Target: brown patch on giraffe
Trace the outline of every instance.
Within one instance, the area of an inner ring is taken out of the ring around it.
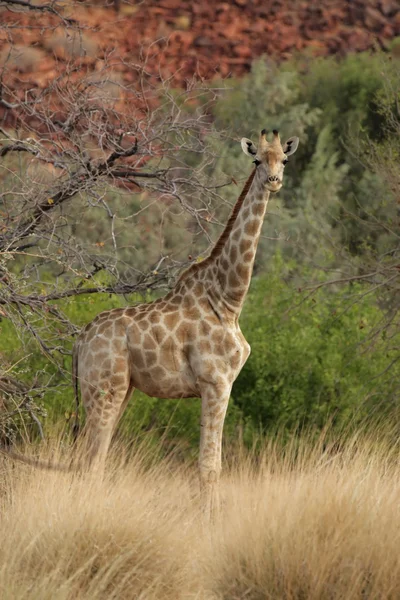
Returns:
[[[208,354],[211,353],[211,345],[209,341],[210,340],[205,339],[203,340],[201,340],[198,344],[199,351],[202,353]]]
[[[99,374],[100,376],[99,370],[93,368],[89,370],[87,377],[89,380],[96,381],[99,379]]]
[[[111,370],[112,365],[110,357],[101,363],[101,368],[105,370]],[[95,357],[95,360],[97,364],[100,364],[100,361],[97,360],[97,357]]]
[[[241,283],[239,279],[238,279],[234,270],[231,270],[229,273],[228,282],[230,287],[234,287],[233,288],[242,286],[241,285]]]
[[[85,341],[87,342],[91,342],[95,337],[97,334],[97,329],[98,328],[94,327],[90,330],[90,328],[88,329],[88,333]]]
[[[190,320],[196,321],[200,320],[202,316],[200,310],[196,307],[195,307],[189,311],[186,314],[185,312],[185,317],[189,319]]]
[[[243,254],[242,258],[244,262],[250,262],[252,261],[254,257],[254,253],[251,251],[249,251],[244,254]]]
[[[240,253],[243,254],[252,247],[253,241],[254,240],[252,240],[245,239],[240,242]]]
[[[99,322],[100,316],[103,313],[100,313],[89,323],[84,327],[83,331],[88,331],[89,328]]]
[[[215,365],[217,369],[220,373],[225,373],[225,372],[227,368],[227,364],[225,360],[221,358],[217,358],[215,361]]]
[[[208,312],[210,309],[210,305],[206,297],[203,297],[198,300],[198,304],[201,309],[205,312]]]
[[[160,314],[155,310],[152,310],[149,314],[149,321],[154,324],[158,324],[160,322],[161,318]]]
[[[256,219],[254,219],[245,224],[244,230],[246,234],[253,237],[258,233],[259,229],[259,221]]]
[[[241,214],[241,216],[242,222],[246,221],[249,218],[250,214],[250,209],[251,208],[248,207],[244,208]]]
[[[175,312],[163,316],[163,321],[168,330],[171,331],[174,329],[180,319],[180,316],[178,312],[174,308]]]
[[[184,342],[190,342],[196,340],[196,329],[193,323],[191,323],[188,321],[183,321],[179,326],[176,331],[176,336],[179,342],[183,343]]]
[[[233,336],[228,332],[225,332],[223,339],[224,350],[224,354],[228,355],[230,353],[237,343]]]
[[[146,334],[144,338],[144,340],[143,344],[146,350],[154,350],[158,347],[157,346],[155,339],[150,334]]]
[[[92,343],[90,349],[93,354],[96,354],[105,349],[109,349],[109,340],[104,338],[96,336],[93,338]]]
[[[223,257],[220,262],[222,269],[224,269],[226,271],[228,270],[230,265],[229,264],[228,260],[224,257]]]
[[[94,355],[90,354],[81,362],[84,363],[84,364],[86,368],[91,367],[95,365],[95,360]]]
[[[150,328],[150,324],[147,319],[142,319],[139,324],[140,331],[143,332],[147,331]]]
[[[236,272],[239,278],[246,279],[248,279],[249,278],[251,274],[251,270],[250,267],[242,264],[238,264],[236,268]]]
[[[233,233],[231,237],[233,238],[231,239],[237,242],[240,240],[242,233],[240,228],[236,228]]]
[[[108,321],[103,321],[102,323],[98,325],[97,330],[97,334],[103,334],[110,326],[112,322]]]
[[[230,257],[231,264],[233,264],[236,262],[238,254],[237,248],[238,247],[234,246],[231,248]]]
[[[196,282],[196,283],[193,289],[193,292],[197,297],[201,295],[204,291],[204,287],[200,282]]]
[[[163,343],[160,348],[159,362],[167,369],[171,371],[175,371],[177,370],[175,354],[175,349],[176,345],[172,337],[168,337]]]
[[[171,300],[170,301],[172,305],[176,306],[181,304],[182,300],[182,295],[178,294],[174,296],[173,296]]]
[[[213,348],[213,354],[218,356],[222,356],[224,353],[224,346],[222,342],[218,342],[220,343],[214,343]]]
[[[127,377],[122,375],[118,375],[114,374],[111,378],[111,384],[116,387],[125,386],[127,382]]]
[[[145,353],[145,358],[146,366],[149,367],[156,364],[157,360],[157,353],[153,350],[146,350]]]
[[[173,305],[169,302],[167,302],[161,313],[163,316],[172,313],[176,313],[177,309],[176,306]]]
[[[136,322],[140,322],[147,318],[147,313],[145,312],[141,312],[140,314],[139,312],[135,318]]]
[[[203,361],[202,370],[203,376],[205,376],[207,382],[207,378],[213,376],[215,372],[215,364],[213,359],[207,359]]]
[[[112,340],[112,347],[113,351],[119,353],[123,353],[126,349],[126,343],[125,339],[117,339],[119,338]]]
[[[124,359],[126,358],[115,358],[113,362],[113,369],[115,373],[125,372],[127,367],[127,361]]]
[[[207,337],[212,329],[210,325],[206,320],[202,320],[199,324],[199,334]]]
[[[104,321],[108,320],[110,316],[110,311],[104,311],[100,313],[92,323],[97,322],[97,324],[99,324]]]
[[[161,343],[167,334],[167,331],[160,325],[154,325],[152,328],[152,333],[153,335],[156,339],[158,343]]]
[[[225,288],[227,282],[227,278],[225,274],[226,273],[220,273],[219,276],[219,281],[222,288]]]
[[[214,410],[219,404],[220,401],[218,399],[214,400],[210,399],[208,402],[208,406],[212,409]]]
[[[186,294],[183,299],[182,306],[183,310],[188,311],[190,311],[195,305],[195,301],[194,297],[190,294]]]
[[[254,203],[252,206],[252,211],[254,216],[261,217],[262,217],[265,211],[266,207],[264,202],[257,202],[259,203]]]
[[[210,313],[200,322],[203,323],[206,321],[211,325],[212,325],[213,328],[217,326],[217,327],[220,326],[220,320],[214,313]]]
[[[195,280],[192,276],[185,279],[185,290],[188,291],[188,290],[192,291],[195,284]]]
[[[160,379],[165,378],[167,374],[165,370],[162,366],[158,365],[152,369],[151,374],[154,379]]]
[[[220,328],[219,328],[212,332],[211,339],[213,343],[221,343],[224,337],[224,330]]]
[[[140,370],[144,368],[145,366],[142,350],[141,348],[133,348],[131,351],[131,361],[134,368]]]
[[[229,360],[231,368],[236,369],[239,367],[241,360],[241,353],[238,351],[236,351],[234,355]]]
[[[119,320],[115,322],[114,323],[113,330],[115,336],[122,337],[125,335],[126,331],[126,327],[125,323],[118,322]]]

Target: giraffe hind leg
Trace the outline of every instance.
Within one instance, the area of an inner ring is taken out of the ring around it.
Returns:
[[[84,402],[86,413],[86,422],[84,430],[84,457],[88,467],[97,472],[101,475],[104,471],[106,458],[113,434],[131,396],[133,391],[133,386],[129,383],[112,387],[105,385],[91,394],[91,401]]]

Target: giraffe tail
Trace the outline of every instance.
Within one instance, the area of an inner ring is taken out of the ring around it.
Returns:
[[[75,343],[73,348],[72,365],[72,380],[74,392],[75,402],[75,408],[74,423],[72,431],[73,439],[74,443],[78,436],[80,431],[79,412],[80,407],[79,394],[78,367],[78,360],[79,348],[78,343]]]
[[[72,464],[69,465],[53,463],[52,461],[43,461],[38,459],[27,457],[23,455],[13,451],[0,448],[0,454],[4,455],[13,460],[17,460],[18,461],[36,468],[47,470],[66,472],[71,472],[74,468]]]

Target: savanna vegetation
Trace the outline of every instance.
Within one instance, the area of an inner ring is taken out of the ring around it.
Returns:
[[[10,414],[3,425],[6,435],[14,435],[22,418],[35,437],[38,417],[44,428],[69,421],[73,406],[69,372],[72,341],[79,328],[104,309],[150,299],[168,289],[182,266],[203,258],[223,225],[250,169],[238,143],[238,136],[256,134],[261,122],[280,129],[282,137],[296,133],[301,139],[300,149],[286,169],[285,187],[271,202],[256,262],[254,282],[240,323],[254,350],[234,387],[226,427],[226,439],[242,435],[248,444],[279,425],[291,430],[306,424],[323,427],[328,417],[336,425],[398,413],[399,328],[398,323],[398,199],[399,117],[396,103],[400,87],[398,45],[394,41],[391,53],[375,52],[314,60],[304,55],[278,66],[263,58],[255,62],[247,78],[215,83],[206,90],[193,88],[184,94],[164,88],[166,102],[152,113],[149,125],[154,136],[164,135],[164,157],[155,164],[156,151],[149,141],[140,149],[136,167],[126,167],[127,173],[108,159],[86,170],[81,187],[70,196],[69,183],[59,173],[31,175],[26,152],[15,151],[11,140],[3,139],[3,222],[1,326],[4,381],[22,384],[25,401],[19,411],[13,403],[16,387],[4,386]],[[123,435],[162,437],[192,453],[198,442],[199,402],[150,399],[137,392],[120,426]],[[41,197],[52,218],[26,233],[19,219],[31,202],[25,194]],[[88,120],[92,137],[101,134],[103,125]],[[65,169],[71,173],[80,157],[78,148]],[[113,151],[122,159],[134,150],[130,145]],[[62,196],[46,198],[53,186],[60,186]],[[103,119],[109,116],[109,100],[102,99]],[[23,189],[17,188],[25,173],[29,173]],[[149,153],[141,171],[142,154]],[[82,119],[90,118],[82,108]]]
[[[152,460],[148,447],[137,445],[134,456],[127,460],[125,446],[115,446],[106,479],[39,471],[1,460],[0,515],[0,591],[4,600],[37,599],[46,600],[179,599],[230,600],[275,598],[320,600],[325,599],[396,599],[400,585],[399,549],[400,545],[398,447],[376,432],[372,434],[336,435],[333,443],[326,434],[311,438],[309,434],[286,443],[278,436],[250,454],[240,447],[235,461],[231,451],[221,484],[222,511],[213,523],[204,522],[201,512],[195,472],[172,457],[161,462]],[[58,457],[57,444],[42,450],[42,457]]]
[[[9,49],[0,53],[0,182],[0,445],[20,444],[24,451],[63,462],[70,458],[70,422],[75,410],[70,376],[72,344],[80,328],[103,310],[151,300],[171,289],[181,269],[204,259],[224,224],[252,167],[239,149],[241,136],[256,138],[261,127],[280,129],[282,139],[297,134],[302,143],[286,170],[283,190],[271,199],[254,270],[254,278],[240,323],[253,351],[234,386],[224,429],[224,472],[221,487],[221,511],[210,525],[202,519],[195,464],[198,453],[200,406],[199,400],[161,400],[136,392],[121,421],[104,481],[87,474],[41,472],[0,457],[0,597],[6,599],[208,599],[395,599],[399,597],[399,433],[400,329],[399,325],[400,71],[399,39],[383,50],[319,59],[304,53],[278,65],[265,56],[256,60],[247,76],[216,81],[188,80],[186,89],[176,88],[173,78],[151,75],[142,63],[124,59],[123,71],[113,53],[104,53],[96,72],[85,59],[99,51],[86,34],[51,3],[38,6],[19,0],[6,0],[15,10],[47,10],[58,26],[43,31],[43,47],[63,46],[53,83],[18,93],[27,82],[22,75],[40,64],[41,50],[13,43],[18,28],[1,24]]]

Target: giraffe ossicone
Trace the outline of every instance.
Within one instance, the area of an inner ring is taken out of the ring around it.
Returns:
[[[85,438],[88,445],[90,461],[102,470],[113,433],[135,388],[149,395],[164,398],[181,398],[200,397],[202,402],[201,435],[199,462],[201,487],[205,498],[207,512],[211,513],[217,502],[218,481],[221,469],[221,449],[223,426],[232,386],[250,353],[250,347],[239,328],[239,318],[249,286],[258,243],[270,193],[278,191],[282,185],[284,168],[288,157],[296,151],[299,139],[293,136],[282,145],[277,131],[273,132],[273,141],[267,142],[267,133],[263,129],[257,146],[246,137],[241,140],[243,151],[251,157],[256,166],[248,179],[224,229],[208,257],[204,261],[194,264],[181,275],[173,289],[164,297],[153,302],[127,308],[113,309],[100,314],[80,332],[74,348],[73,375],[78,400],[78,382],[86,415]]]

